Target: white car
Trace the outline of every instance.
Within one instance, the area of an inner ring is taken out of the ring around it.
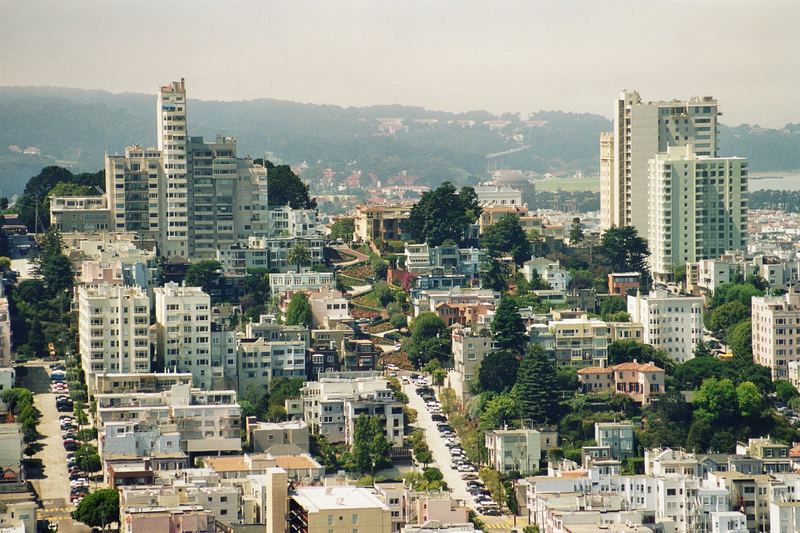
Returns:
[[[393,364],[389,364],[385,366],[388,370],[395,371],[399,370],[399,366]]]
[[[458,467],[458,471],[461,472],[474,472],[476,471],[475,467],[469,464],[463,464]]]

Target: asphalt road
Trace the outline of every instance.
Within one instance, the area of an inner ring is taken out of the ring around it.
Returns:
[[[58,522],[60,532],[75,533],[88,532],[89,528],[82,524],[73,521],[69,513],[75,508],[69,500],[70,482],[66,468],[66,452],[63,447],[58,413],[55,403],[55,395],[49,392],[50,381],[46,362],[32,362],[17,368],[17,384],[34,392],[34,404],[42,414],[38,429],[43,438],[39,441],[41,448],[33,457],[33,463],[40,467],[29,479],[44,505],[38,512],[39,519],[47,519]]]
[[[467,506],[474,509],[475,505],[471,495],[466,491],[466,482],[460,478],[461,474],[453,469],[451,465],[451,455],[433,421],[424,401],[415,391],[416,386],[412,384],[405,384],[402,389],[409,399],[409,406],[418,412],[416,426],[424,431],[427,444],[431,451],[437,468],[443,473],[444,479],[451,491],[453,498],[464,501]]]

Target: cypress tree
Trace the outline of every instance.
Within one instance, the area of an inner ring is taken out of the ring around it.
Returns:
[[[515,300],[509,296],[503,296],[496,310],[495,316],[491,324],[491,329],[494,341],[499,350],[510,350],[520,355],[524,352],[525,344],[528,339],[524,322],[521,317]]]
[[[535,345],[524,358],[519,369],[517,382],[520,417],[538,423],[554,422],[557,416],[558,402],[556,395],[558,385],[555,371],[541,346]]]

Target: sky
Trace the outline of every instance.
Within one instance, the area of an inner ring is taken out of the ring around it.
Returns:
[[[209,100],[270,98],[348,106],[399,103],[449,111],[484,109],[497,113],[554,110],[597,113],[610,117],[614,98],[621,89],[637,89],[646,101],[712,95],[719,100],[725,124],[751,123],[774,128],[800,119],[800,1],[754,0],[629,1],[399,0],[212,0],[59,0],[0,0],[0,86],[58,86],[153,94],[159,85],[184,76],[190,98]]]

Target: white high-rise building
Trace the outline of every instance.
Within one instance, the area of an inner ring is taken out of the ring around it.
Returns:
[[[637,91],[622,91],[615,102],[613,141],[613,153],[601,157],[601,192],[605,192],[605,198],[601,193],[601,207],[607,211],[600,216],[605,227],[616,226],[635,226],[640,236],[646,237],[648,233],[647,201],[648,197],[648,163],[656,153],[666,151],[668,146],[693,145],[698,156],[717,157],[717,125],[718,109],[716,100],[711,97],[696,97],[682,101],[643,102]],[[601,152],[608,149],[607,133],[601,136]],[[611,172],[603,172],[603,164],[610,168]]]
[[[82,364],[91,393],[95,382],[94,375],[98,373],[149,373],[151,366],[149,329],[150,317],[150,299],[141,287],[127,287],[119,285],[102,284],[97,286],[81,285],[78,290],[79,324],[79,342]]]
[[[650,261],[654,277],[664,279],[671,277],[674,268],[703,259],[716,258],[728,251],[746,251],[747,215],[748,164],[745,158],[714,158],[696,155],[692,144],[678,147],[668,147],[666,152],[657,154],[649,163],[649,188],[647,208],[649,233],[647,237],[651,252]]]
[[[773,379],[788,379],[789,362],[800,361],[800,345],[797,341],[800,330],[800,295],[791,288],[786,295],[772,297],[768,296],[751,298],[752,320],[752,344],[753,362],[771,369]]]
[[[655,349],[667,352],[672,359],[680,363],[693,358],[697,346],[702,341],[703,331],[703,314],[704,298],[677,295],[661,290],[656,290],[645,296],[627,296],[627,311],[631,317],[631,322],[643,324],[643,343],[652,345]]]
[[[164,363],[165,370],[192,373],[194,386],[208,390],[212,383],[211,346],[211,313],[210,296],[198,287],[186,287],[172,282],[155,289],[156,320],[158,344],[158,355]]]
[[[164,169],[166,176],[166,227],[162,229],[166,238],[162,241],[162,255],[188,257],[189,252],[188,243],[189,230],[188,207],[187,144],[187,118],[185,82],[182,80],[160,87],[157,102],[157,131],[158,149],[162,152]]]

